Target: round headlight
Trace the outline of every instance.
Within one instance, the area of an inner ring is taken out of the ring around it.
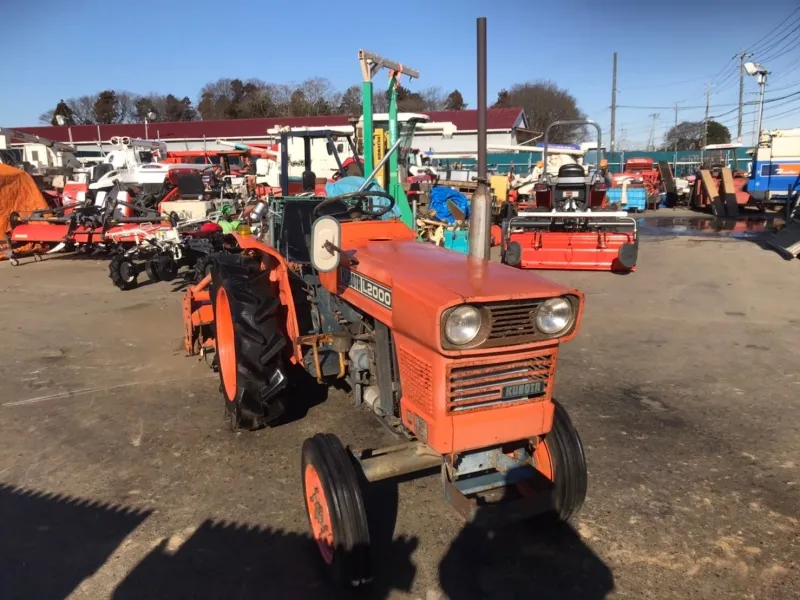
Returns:
[[[560,297],[549,299],[542,303],[539,308],[536,315],[536,326],[542,332],[548,335],[554,335],[560,333],[570,326],[573,316],[573,309],[571,303],[565,299]]]
[[[444,335],[449,342],[455,345],[463,345],[468,343],[475,339],[479,332],[481,327],[481,315],[479,310],[472,306],[464,305],[453,310],[448,316],[445,322],[444,331]]]

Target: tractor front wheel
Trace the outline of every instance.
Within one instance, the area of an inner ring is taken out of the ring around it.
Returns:
[[[318,434],[305,441],[302,448],[301,473],[303,484],[303,495],[313,538],[333,580],[342,585],[357,586],[370,580],[370,542],[367,516],[359,481],[353,459],[336,436],[331,434]]]
[[[581,440],[567,412],[559,403],[554,401],[555,409],[553,428],[539,440],[534,452],[534,464],[538,471],[554,483],[554,502],[555,514],[560,521],[568,521],[578,513],[584,502],[587,490],[587,468]]]

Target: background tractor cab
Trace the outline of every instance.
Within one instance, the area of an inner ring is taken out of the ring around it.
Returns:
[[[574,121],[557,121],[548,126],[544,140],[542,175],[534,187],[535,207],[522,205],[518,213],[509,212],[502,225],[501,248],[502,261],[506,264],[525,269],[598,270],[628,272],[635,268],[638,252],[637,222],[625,212],[611,212],[606,205],[607,184],[601,169],[595,169],[591,175],[587,175],[583,166],[576,163],[564,163],[559,168],[557,174],[550,174],[548,167],[548,140],[551,129],[559,125],[591,125],[597,129],[597,155],[602,163],[602,148],[601,129],[595,121],[578,120]]]
[[[598,131],[598,146],[597,155],[601,156],[601,134],[599,126],[594,121],[583,120],[579,121],[558,121],[548,126],[545,136],[542,161],[543,165],[542,172],[538,182],[534,187],[536,206],[537,211],[582,212],[593,209],[605,208],[607,187],[605,179],[597,168],[588,176],[582,163],[565,161],[561,163],[555,175],[549,170],[548,137],[551,128],[561,124],[587,124],[595,126]]]
[[[114,137],[109,141],[115,148],[105,156],[102,162],[92,167],[89,190],[109,190],[118,182],[130,187],[137,187],[149,193],[159,193],[169,172],[175,168],[195,170],[201,172],[210,166],[205,164],[167,164],[158,161],[167,158],[167,148],[165,142],[122,137]]]

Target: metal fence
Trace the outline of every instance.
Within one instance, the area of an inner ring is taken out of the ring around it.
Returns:
[[[608,160],[609,170],[613,173],[619,173],[623,171],[625,161],[631,158],[652,158],[654,162],[665,161],[671,165],[676,176],[682,177],[697,171],[703,162],[729,165],[733,168],[749,171],[752,157],[746,154],[747,148],[738,148],[724,151],[713,151],[702,153],[698,151],[677,151],[677,157],[675,151],[638,151],[606,152],[604,157]],[[488,155],[487,164],[490,171],[500,174],[507,174],[512,167],[515,174],[527,174],[541,158],[541,154],[525,153],[498,153]],[[468,158],[460,159],[444,159],[439,161],[443,168],[474,168],[475,160]],[[596,164],[596,152],[588,151],[584,158],[584,164]]]

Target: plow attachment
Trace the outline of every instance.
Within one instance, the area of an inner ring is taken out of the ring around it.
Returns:
[[[635,270],[638,254],[638,237],[636,221],[624,212],[522,212],[504,223],[502,251],[503,262],[511,266],[526,269],[583,270],[596,271],[629,272]]]
[[[214,352],[215,348],[215,343],[213,326],[214,320],[209,288],[211,281],[211,275],[206,275],[199,283],[187,289],[183,299],[183,314],[185,330],[185,338],[184,343],[187,354],[205,356]]]

